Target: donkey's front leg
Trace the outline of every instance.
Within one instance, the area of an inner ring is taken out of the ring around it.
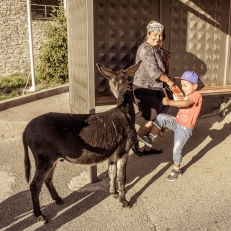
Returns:
[[[129,202],[127,200],[126,202],[125,193],[126,174],[126,165],[128,158],[128,154],[129,153],[125,154],[118,160],[117,161],[117,178],[118,186],[119,196],[119,200],[122,204],[122,207],[127,207],[129,206]]]
[[[109,166],[108,167],[108,172],[110,179],[110,186],[109,191],[111,195],[113,195],[114,198],[118,198],[118,193],[116,189],[116,178],[117,170],[116,159],[115,155],[109,159],[108,162]]]

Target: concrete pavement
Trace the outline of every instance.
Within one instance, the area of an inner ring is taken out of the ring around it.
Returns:
[[[162,231],[167,230],[178,231],[207,230],[216,230],[227,231],[231,230],[231,205],[230,194],[231,188],[230,167],[231,157],[230,153],[231,134],[231,115],[230,108],[228,108],[226,117],[221,119],[218,110],[201,116],[194,130],[193,135],[185,147],[182,169],[184,174],[176,182],[167,182],[166,178],[172,168],[172,158],[173,136],[172,131],[167,131],[162,138],[158,137],[156,141],[156,146],[164,150],[163,154],[140,157],[130,152],[127,168],[126,198],[131,202],[131,209],[122,209],[120,203],[109,195],[108,191],[107,162],[98,165],[98,183],[90,184],[89,171],[89,166],[80,166],[71,164],[67,162],[58,163],[54,176],[54,183],[60,195],[66,202],[62,205],[55,205],[44,186],[40,195],[41,208],[49,220],[48,225],[40,225],[32,215],[32,206],[29,187],[24,178],[24,166],[23,162],[24,156],[21,135],[27,123],[36,116],[50,111],[70,113],[68,92],[8,109],[0,112],[0,177],[1,181],[0,188],[0,230],[20,231],[25,230],[40,230],[44,231],[59,230],[107,230],[111,231],[132,230],[136,231],[147,230],[155,230]],[[98,112],[110,109],[112,106],[97,106],[96,111]],[[136,127],[138,128],[142,120],[137,113]],[[32,177],[34,169],[32,154],[30,156],[32,163]]]

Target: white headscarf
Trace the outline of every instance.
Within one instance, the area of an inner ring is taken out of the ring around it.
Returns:
[[[163,32],[164,30],[164,26],[161,24],[157,22],[152,22],[154,23],[149,23],[147,27],[147,32],[149,33],[154,31]]]

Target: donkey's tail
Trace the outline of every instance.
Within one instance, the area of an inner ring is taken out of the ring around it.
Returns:
[[[28,146],[26,140],[26,133],[24,130],[22,137],[24,149],[24,163],[25,173],[25,177],[28,183],[29,183],[30,177],[31,164],[30,161],[28,151]]]

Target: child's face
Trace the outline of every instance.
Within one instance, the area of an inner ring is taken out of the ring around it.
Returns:
[[[198,85],[191,82],[185,80],[181,80],[182,91],[183,90],[185,94],[185,96],[187,96],[194,92],[195,91],[196,91]]]

